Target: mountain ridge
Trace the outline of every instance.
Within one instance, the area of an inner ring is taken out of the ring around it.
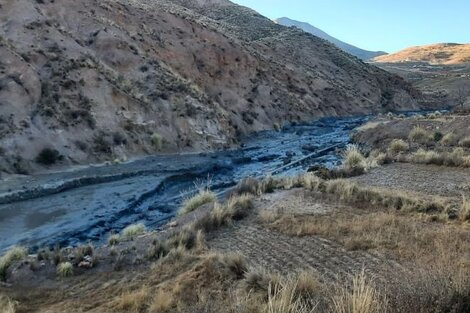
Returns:
[[[311,34],[326,40],[332,43],[341,49],[365,61],[370,60],[378,56],[385,55],[387,54],[387,52],[381,51],[370,51],[362,49],[350,44],[344,42],[330,35],[324,31],[308,23],[304,22],[296,21],[286,17],[282,17],[274,20],[274,22],[284,26],[290,27],[294,26],[298,28]]]
[[[376,57],[373,61],[379,63],[396,63],[419,62],[423,62],[438,65],[450,65],[455,64],[470,63],[470,44],[448,43],[438,43],[427,45],[410,47],[388,55]]]

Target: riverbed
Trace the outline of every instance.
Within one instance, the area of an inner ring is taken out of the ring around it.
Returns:
[[[279,175],[293,175],[315,164],[331,167],[339,162],[338,151],[349,143],[351,130],[370,120],[369,116],[340,118],[325,118],[309,123],[286,126],[280,131],[264,131],[243,139],[241,147],[235,150],[196,154],[150,156],[130,163],[101,166],[93,166],[69,171],[22,177],[0,181],[0,251],[12,245],[24,245],[33,249],[46,246],[68,246],[90,241],[97,242],[105,240],[110,232],[118,232],[129,224],[142,223],[151,229],[157,229],[174,216],[183,200],[196,191],[198,185],[207,185],[220,196],[241,179],[247,177],[263,177],[272,173]]]

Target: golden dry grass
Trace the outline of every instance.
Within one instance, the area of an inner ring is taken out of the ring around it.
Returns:
[[[2,295],[0,295],[0,313],[15,313],[16,311],[17,303],[9,298],[9,297]]]
[[[183,215],[191,212],[202,206],[202,205],[216,201],[216,197],[214,193],[211,191],[207,189],[200,189],[197,194],[185,200],[179,212],[178,213],[179,215]]]

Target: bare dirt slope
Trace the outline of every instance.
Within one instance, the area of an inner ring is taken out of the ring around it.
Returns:
[[[400,78],[350,56],[325,41],[301,31],[280,26],[249,9],[224,1],[204,1],[66,0],[62,1],[9,0],[1,2],[0,17],[0,171],[26,173],[39,169],[34,159],[45,147],[57,150],[42,159],[42,163],[80,164],[159,152],[196,151],[226,147],[236,144],[239,135],[270,128],[288,121],[307,120],[320,116],[368,113],[387,110],[419,108],[415,100],[419,94]]]
[[[387,55],[379,56],[373,59],[375,62],[388,63],[413,62],[424,62],[432,64],[451,64],[470,63],[470,44],[464,44],[444,43],[442,44],[438,44],[414,47],[411,47],[398,52]]]

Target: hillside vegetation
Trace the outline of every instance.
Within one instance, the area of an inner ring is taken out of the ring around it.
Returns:
[[[3,0],[0,12],[0,171],[25,174],[56,165],[84,164],[92,162],[121,161],[128,157],[165,152],[200,151],[235,146],[242,135],[294,121],[310,120],[317,117],[368,113],[389,110],[419,108],[415,101],[419,94],[402,79],[352,57],[325,41],[301,31],[281,26],[251,10],[223,0],[211,1],[62,0]]]

